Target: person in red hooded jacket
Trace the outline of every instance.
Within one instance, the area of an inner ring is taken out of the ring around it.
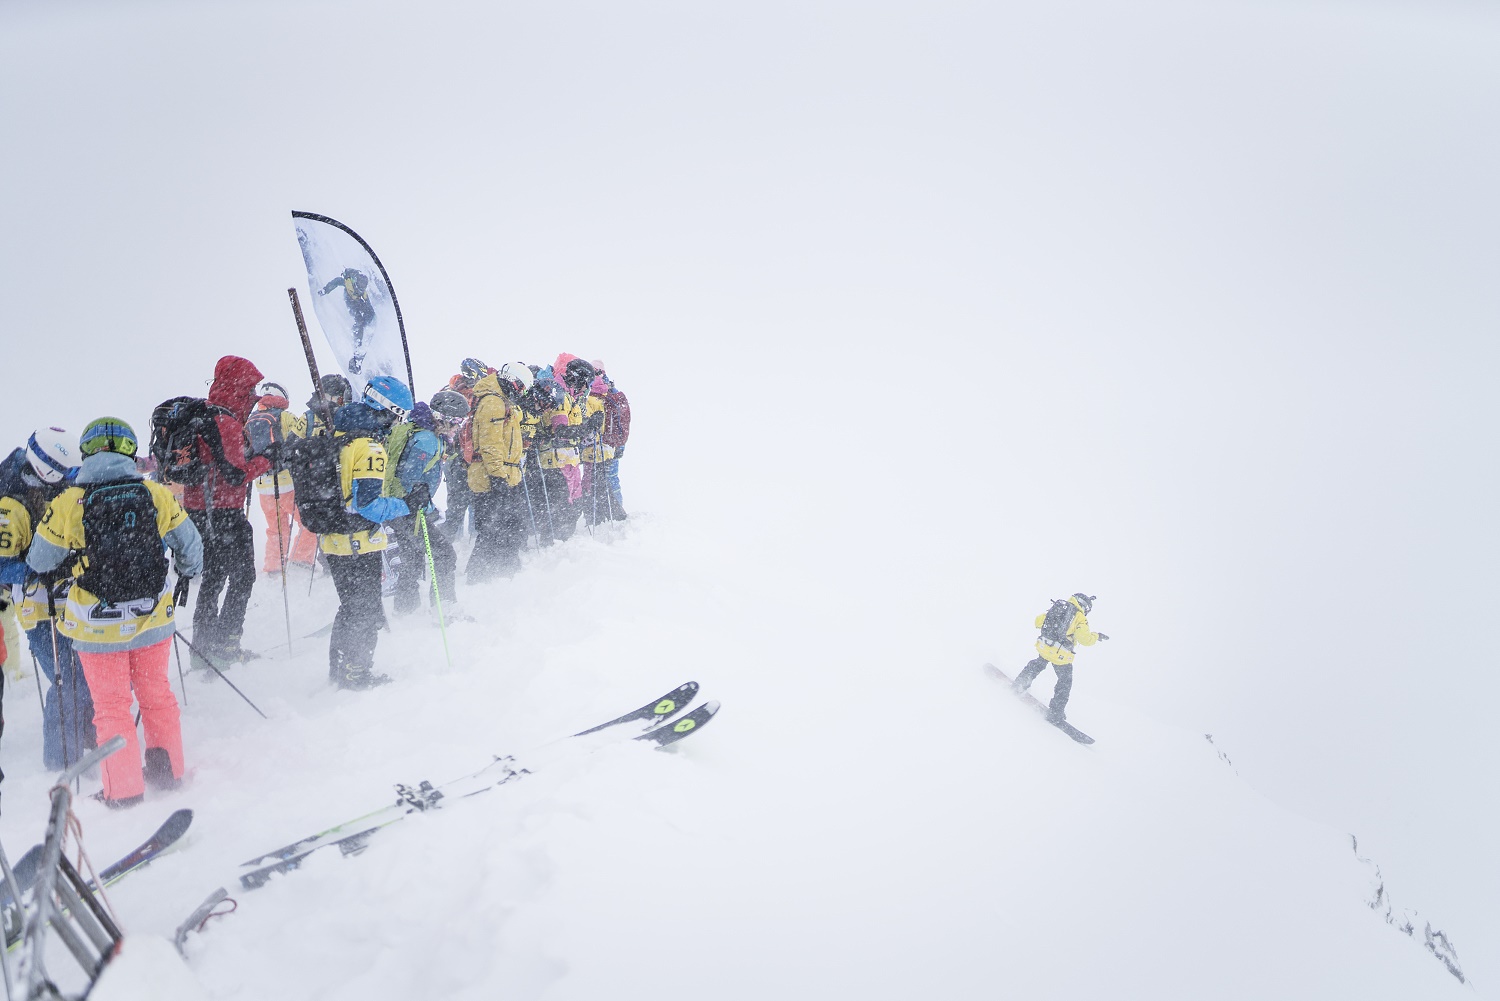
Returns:
[[[264,456],[249,456],[246,451],[245,422],[259,398],[257,388],[263,377],[254,364],[239,356],[224,356],[217,363],[207,402],[226,410],[215,418],[226,462],[242,473],[234,478],[218,474],[210,446],[199,438],[200,459],[210,472],[204,485],[186,487],[182,502],[204,543],[204,570],[193,614],[194,647],[220,666],[253,658],[241,646],[245,615],[255,580],[254,531],[246,515],[252,481],[271,470],[271,462]]]

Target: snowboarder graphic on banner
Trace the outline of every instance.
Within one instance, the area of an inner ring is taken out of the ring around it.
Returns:
[[[369,276],[357,269],[347,268],[341,274],[328,282],[317,294],[323,296],[342,286],[344,291],[344,302],[353,319],[352,335],[354,352],[348,363],[347,372],[358,375],[361,371],[366,353],[364,345],[364,332],[366,327],[374,323],[376,319],[375,311],[369,299]]]
[[[1026,691],[1032,682],[1050,663],[1053,667],[1058,679],[1046,714],[1050,723],[1064,722],[1066,706],[1072,689],[1075,645],[1092,646],[1095,642],[1109,639],[1107,635],[1091,631],[1086,617],[1096,597],[1076,593],[1068,598],[1055,600],[1050,608],[1036,617],[1035,626],[1042,631],[1035,645],[1039,655],[1028,663],[1013,683],[1017,691]]]

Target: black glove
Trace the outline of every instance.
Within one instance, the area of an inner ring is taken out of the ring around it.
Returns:
[[[406,499],[411,514],[415,515],[424,510],[431,501],[431,493],[429,485],[424,481],[416,484],[408,491]]]
[[[179,607],[185,606],[188,601],[191,577],[179,576],[173,594],[173,602],[174,606]]]
[[[1107,634],[1101,633],[1096,633],[1097,639],[1100,641],[1106,641],[1110,638]]]
[[[603,428],[605,416],[602,411],[590,415],[585,421],[583,425],[586,433],[591,434],[598,434]]]

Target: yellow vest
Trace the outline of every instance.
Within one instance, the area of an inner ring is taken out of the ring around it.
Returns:
[[[339,457],[341,490],[345,499],[346,509],[353,513],[355,482],[361,480],[374,480],[383,485],[388,459],[384,448],[376,439],[361,437],[342,446]],[[351,534],[332,534],[319,536],[320,548],[325,554],[347,556],[367,552],[376,552],[387,548],[388,540],[382,526],[376,527]]]
[[[576,446],[565,446],[554,448],[543,448],[539,454],[539,463],[543,469],[552,469],[567,466],[576,466],[580,464],[580,449]],[[576,401],[571,395],[566,395],[563,407],[556,407],[544,412],[541,418],[541,424],[544,429],[551,429],[555,423],[555,417],[562,415],[566,417],[568,426],[582,425],[583,415]]]
[[[75,581],[67,595],[59,628],[83,652],[91,652],[90,648],[130,648],[143,633],[173,625],[175,619],[170,575],[158,596],[109,607]],[[57,546],[72,550],[84,550],[83,509],[84,487],[74,486],[64,491],[53,500],[37,531],[39,537]],[[187,515],[172,492],[163,485],[150,481],[143,481],[151,496],[155,509],[158,535],[164,537],[187,520]],[[87,568],[81,558],[70,570],[76,578]],[[42,620],[45,621],[45,595],[42,595]]]

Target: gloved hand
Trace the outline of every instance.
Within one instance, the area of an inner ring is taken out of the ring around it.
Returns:
[[[1097,639],[1100,641],[1106,641],[1110,638],[1108,635],[1101,632],[1102,633],[1096,633]]]
[[[429,485],[424,481],[416,484],[408,491],[406,499],[411,514],[415,515],[424,510],[431,503],[431,494]]]
[[[173,594],[173,602],[174,606],[179,607],[185,606],[188,600],[190,587],[190,582],[192,578],[179,576]]]

